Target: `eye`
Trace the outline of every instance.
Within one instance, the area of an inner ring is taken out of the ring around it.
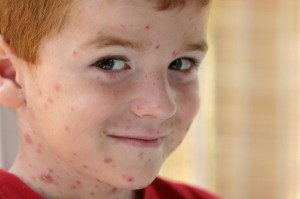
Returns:
[[[92,64],[92,66],[99,68],[106,71],[118,71],[126,69],[130,68],[129,67],[126,62],[127,62],[127,59],[123,57],[117,56],[110,56],[102,58],[101,59]]]
[[[169,69],[179,71],[188,71],[192,69],[197,66],[198,66],[198,61],[194,60],[196,59],[190,58],[180,58],[175,60],[169,65]]]

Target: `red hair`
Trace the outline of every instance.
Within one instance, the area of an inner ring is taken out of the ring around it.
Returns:
[[[70,7],[74,0],[0,0],[0,33],[11,48],[18,57],[30,63],[35,64],[38,58],[38,50],[42,39],[58,32],[63,25],[66,16]],[[184,6],[188,0],[154,0],[156,6],[155,8],[159,10],[164,10],[184,7]],[[191,0],[190,1],[196,2],[202,7],[207,5],[210,0]]]

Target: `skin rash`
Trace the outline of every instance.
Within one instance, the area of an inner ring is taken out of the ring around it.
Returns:
[[[143,188],[153,181],[166,157],[181,143],[198,109],[199,104],[198,89],[197,66],[202,60],[206,49],[204,44],[207,16],[206,8],[199,9],[192,3],[187,3],[184,8],[161,11],[154,10],[151,2],[119,0],[108,3],[103,0],[79,0],[72,8],[62,29],[59,33],[42,41],[39,51],[40,61],[34,70],[30,70],[25,62],[16,57],[12,58],[20,86],[24,95],[24,102],[17,108],[17,113],[21,136],[20,152],[11,170],[38,193],[47,198],[139,198],[138,192],[132,191]]]

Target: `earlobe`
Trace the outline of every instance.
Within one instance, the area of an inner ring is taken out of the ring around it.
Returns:
[[[17,108],[23,105],[24,103],[24,96],[22,90],[22,89],[17,83],[15,79],[16,75],[16,71],[11,61],[10,55],[8,51],[10,51],[10,50],[7,44],[4,40],[2,36],[0,34],[0,104],[8,108]]]

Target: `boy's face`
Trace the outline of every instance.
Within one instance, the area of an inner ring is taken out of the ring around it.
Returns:
[[[205,8],[201,10],[193,4],[188,4],[182,9],[159,11],[153,9],[154,4],[145,0],[139,1],[119,0],[115,1],[97,0],[86,0],[77,2],[67,19],[66,23],[58,34],[43,41],[40,50],[40,63],[32,76],[30,70],[24,68],[24,83],[23,87],[26,98],[26,115],[30,128],[30,133],[39,139],[41,151],[50,149],[55,158],[86,176],[99,179],[104,182],[118,187],[133,188],[139,188],[146,185],[153,180],[166,157],[177,147],[184,137],[198,109],[198,84],[196,62],[201,62],[206,47],[204,41],[207,16],[207,12]]]

